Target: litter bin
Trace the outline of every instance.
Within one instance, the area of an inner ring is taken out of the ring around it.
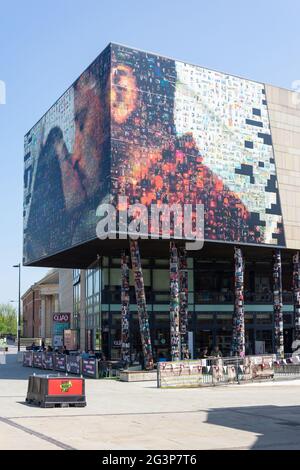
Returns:
[[[32,404],[45,408],[62,407],[82,407],[86,406],[85,387],[85,382],[84,378],[66,376],[48,375],[44,374],[42,375],[31,375],[28,380],[28,386],[26,402]]]

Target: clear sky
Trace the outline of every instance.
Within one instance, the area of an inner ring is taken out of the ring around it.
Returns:
[[[109,42],[116,42],[151,51],[218,70],[289,88],[294,80],[300,80],[300,4],[299,0],[271,1],[252,0],[248,2],[234,0],[105,0],[0,0],[0,80],[5,81],[7,89],[7,103],[0,106],[0,154],[1,160],[0,183],[0,209],[1,213],[0,240],[0,303],[17,299],[17,270],[12,268],[22,258],[22,191],[23,169],[23,136]],[[38,268],[22,268],[22,292],[47,271]]]

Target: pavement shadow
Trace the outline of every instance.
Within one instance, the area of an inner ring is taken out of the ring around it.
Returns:
[[[30,408],[35,407],[35,408],[40,406],[34,405],[32,403],[26,402],[25,400],[23,401],[18,401],[15,403],[29,407],[32,407]]]
[[[300,406],[279,406],[267,405],[265,406],[253,406],[211,409],[208,412],[207,423],[234,429],[246,431],[257,434],[257,438],[251,449],[256,450],[267,450],[271,449],[278,450],[300,450]]]
[[[24,367],[22,363],[17,362],[17,357],[15,353],[8,352],[6,355],[6,364],[0,364],[0,380],[24,380],[28,379],[28,377],[34,373],[38,375],[44,372],[40,369],[28,367]]]

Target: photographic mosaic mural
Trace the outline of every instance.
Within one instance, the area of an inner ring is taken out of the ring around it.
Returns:
[[[282,216],[264,84],[255,82],[118,45],[111,44],[103,52],[30,131],[25,135],[24,181],[24,263],[29,264],[96,238],[96,209],[108,196],[127,195],[129,204],[139,202],[149,206],[153,204],[203,204],[205,215],[205,240],[285,246]]]
[[[205,239],[230,242],[281,245],[285,244],[282,216],[264,84],[251,81],[120,46],[112,46],[112,89],[111,96],[112,142],[112,154],[111,171],[114,190],[117,194],[125,192],[131,202],[141,202],[146,205],[165,203],[169,204],[180,203],[203,204],[205,215]]]
[[[92,64],[29,132],[25,135],[24,180],[24,263],[28,264],[87,241],[95,238],[96,216],[96,208],[108,191],[109,179],[109,131],[110,127],[109,106],[109,80],[110,52],[108,47]]]

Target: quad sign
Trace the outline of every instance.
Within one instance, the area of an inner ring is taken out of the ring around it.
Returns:
[[[64,323],[69,323],[70,321],[70,313],[54,313],[53,316],[53,322]]]
[[[53,314],[53,346],[56,347],[62,347],[63,345],[63,340],[64,330],[69,329],[70,327],[70,320],[71,314],[69,313],[57,312]]]

